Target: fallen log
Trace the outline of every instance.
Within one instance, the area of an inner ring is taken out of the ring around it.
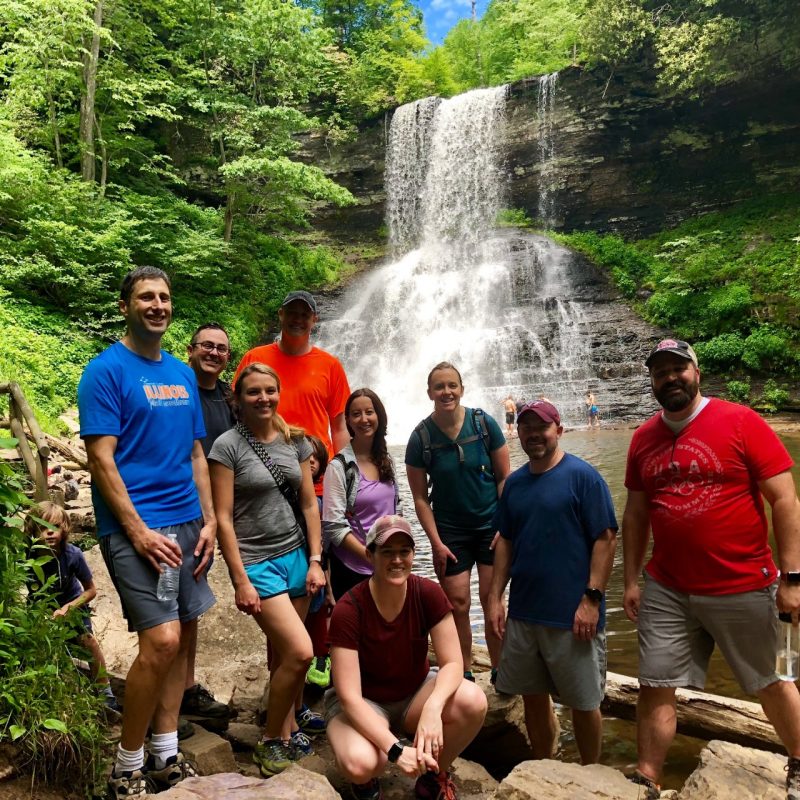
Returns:
[[[74,446],[60,439],[49,434],[44,434],[49,445],[70,460],[79,464],[82,469],[86,469],[88,464],[87,457],[85,450]]]
[[[718,739],[758,749],[776,752],[785,752],[781,742],[762,710],[760,704],[728,697],[679,688],[676,692],[678,733],[708,740]],[[638,680],[608,671],[606,679],[606,695],[601,707],[604,713],[622,719],[635,719],[636,705],[639,689]]]

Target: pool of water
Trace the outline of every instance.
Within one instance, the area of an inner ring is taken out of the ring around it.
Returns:
[[[609,485],[620,525],[625,502],[624,474],[627,449],[634,430],[627,428],[602,428],[596,429],[577,429],[565,432],[562,438],[562,448],[584,459],[596,467]],[[607,634],[609,671],[636,677],[638,657],[636,628],[628,620],[622,609],[623,579],[621,541],[607,592]],[[635,723],[608,718],[604,724],[603,762],[622,769],[636,764]],[[679,788],[697,764],[697,756],[705,742],[690,737],[678,736],[670,752],[664,775],[664,788]],[[401,492],[405,513],[412,524],[418,543],[415,565],[416,572],[434,578],[429,543],[416,519],[403,468],[399,470]],[[721,656],[715,650],[709,670],[705,691],[738,698],[751,699],[743,694]],[[471,617],[474,642],[485,643],[483,618],[478,600],[475,570],[473,576]],[[567,758],[577,761],[577,752],[572,739],[568,716],[562,714],[562,748]],[[800,434],[794,433],[780,436],[795,461],[800,461]],[[509,442],[513,470],[528,460],[515,438]],[[404,447],[392,446],[390,450],[398,465],[403,465]],[[797,485],[800,474],[795,467],[794,476]]]

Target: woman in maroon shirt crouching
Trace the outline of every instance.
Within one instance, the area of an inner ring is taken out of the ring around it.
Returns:
[[[456,792],[449,769],[452,762],[473,739],[483,723],[487,706],[486,696],[478,686],[464,679],[462,659],[451,604],[437,583],[411,574],[415,544],[408,521],[396,515],[379,518],[367,533],[366,548],[373,567],[373,575],[344,594],[334,608],[330,629],[332,668],[335,687],[326,693],[327,733],[340,772],[352,783],[351,791],[358,800],[378,800],[382,796],[378,778],[389,760],[395,763],[407,776],[417,776],[414,795],[421,800],[456,800]],[[429,635],[440,667],[430,670],[427,657]],[[414,741],[410,743],[400,740],[405,733]]]

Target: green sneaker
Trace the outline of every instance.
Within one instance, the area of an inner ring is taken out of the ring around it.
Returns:
[[[306,683],[316,685],[322,688],[327,688],[330,684],[331,662],[329,655],[324,657],[317,657],[313,658],[307,672]]]
[[[294,751],[289,744],[278,738],[261,740],[256,746],[253,753],[253,760],[258,766],[262,775],[267,778],[280,773],[289,767],[293,762]]]

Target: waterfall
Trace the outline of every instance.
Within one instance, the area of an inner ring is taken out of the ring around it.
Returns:
[[[554,116],[558,73],[554,72],[540,77],[538,87],[537,110],[537,129],[539,160],[539,190],[538,213],[540,223],[547,228],[552,228],[555,221],[556,206],[552,191],[555,187],[556,176],[555,163],[555,140],[553,120]]]
[[[342,359],[351,387],[370,386],[388,406],[390,442],[405,442],[416,423],[432,410],[425,386],[428,372],[439,361],[450,360],[462,371],[465,387],[464,405],[481,407],[499,419],[505,396],[531,400],[544,393],[559,406],[566,424],[580,424],[585,418],[583,396],[599,371],[592,361],[591,329],[574,287],[590,282],[571,253],[548,238],[513,229],[497,228],[496,220],[507,192],[503,153],[506,87],[474,91],[446,100],[429,98],[399,107],[392,120],[386,161],[387,217],[391,257],[387,263],[355,281],[342,298],[339,318],[322,320],[317,343]],[[547,76],[540,98],[551,120],[556,77]],[[554,131],[550,130],[547,148],[553,153]]]

